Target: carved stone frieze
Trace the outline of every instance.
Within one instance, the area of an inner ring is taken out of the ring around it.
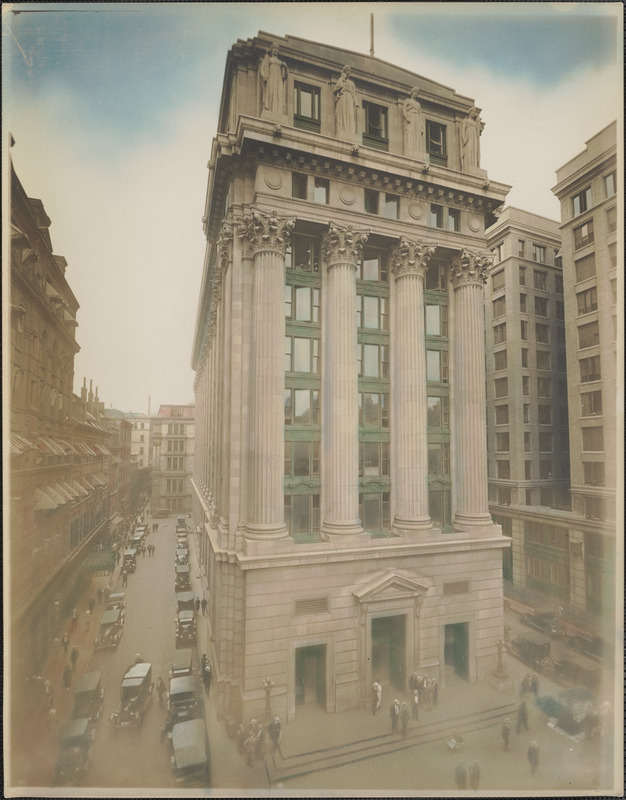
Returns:
[[[323,259],[327,266],[339,263],[347,263],[356,264],[360,261],[363,247],[370,233],[366,231],[355,231],[351,226],[341,227],[331,222],[329,226],[329,231],[324,236],[322,240]]]
[[[295,218],[287,219],[279,218],[275,211],[262,212],[257,209],[251,209],[251,215],[237,220],[236,224],[241,238],[251,246],[253,254],[261,252],[273,252],[284,256],[290,239],[290,235],[295,223]]]
[[[463,249],[460,254],[452,263],[450,277],[452,283],[454,287],[466,285],[482,285],[486,283],[489,270],[493,262],[493,255],[485,251],[471,251]]]
[[[391,268],[393,273],[397,279],[409,275],[417,275],[424,278],[428,263],[435,251],[435,247],[424,244],[421,240],[414,241],[404,237],[400,237],[398,245],[393,250],[391,256]]]

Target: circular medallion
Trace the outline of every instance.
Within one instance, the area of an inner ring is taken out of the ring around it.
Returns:
[[[481,222],[480,218],[476,216],[471,216],[468,222],[468,225],[471,230],[475,232],[479,231],[481,227]]]
[[[264,177],[264,181],[267,186],[271,189],[276,190],[282,187],[282,176],[277,170],[269,169],[265,171]]]
[[[341,187],[339,194],[340,198],[344,204],[348,205],[352,205],[356,200],[356,196],[352,188],[348,186]]]
[[[417,220],[423,216],[424,210],[422,203],[415,202],[410,205],[408,211],[411,217]]]

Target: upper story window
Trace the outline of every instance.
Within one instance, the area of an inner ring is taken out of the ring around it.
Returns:
[[[581,192],[572,198],[573,216],[578,216],[588,210],[591,206],[591,187],[587,187]]]
[[[503,269],[492,275],[492,290],[494,291],[503,288],[505,284],[505,273]]]
[[[318,178],[316,176],[314,183],[314,202],[322,204],[328,204],[329,200],[329,189],[330,185],[328,179]]]
[[[298,234],[293,234],[291,246],[287,249],[285,262],[288,269],[298,270],[315,273],[319,273],[320,257],[320,243],[319,239]]]
[[[449,231],[454,232],[458,232],[460,229],[460,212],[458,209],[454,209],[450,208],[448,211],[448,223],[447,227]]]
[[[316,131],[320,131],[320,88],[299,82],[295,82],[294,87],[294,126]]]
[[[427,304],[425,311],[425,321],[426,335],[433,336],[442,336],[446,337],[448,334],[448,327],[447,306],[436,304]]]
[[[496,262],[497,263],[501,262],[503,257],[503,243],[500,243],[493,248],[491,252],[494,253]]]
[[[535,244],[533,244],[533,260],[539,263],[546,263],[546,247]]]
[[[605,175],[603,179],[605,194],[606,197],[610,197],[614,195],[616,191],[616,172],[612,172],[607,175]]]
[[[307,176],[299,173],[292,173],[292,197],[307,200]]]
[[[388,330],[389,326],[388,298],[384,297],[377,297],[365,295],[359,295],[357,298],[357,327],[369,329]]]
[[[556,276],[555,277],[555,290],[557,294],[564,294],[563,277],[559,275],[558,275]]]
[[[614,206],[606,210],[606,217],[607,229],[609,233],[615,232],[617,228],[616,206]]]
[[[575,261],[576,282],[580,282],[596,275],[595,253],[591,253],[591,254]]]
[[[369,145],[387,150],[388,144],[388,135],[387,108],[368,101],[363,101],[363,108],[365,117],[364,122],[363,143]]]
[[[506,300],[505,295],[496,299],[492,301],[493,311],[493,317],[496,318],[505,314],[506,312]]]
[[[365,248],[360,266],[360,270],[358,276],[359,280],[372,281],[379,281],[386,282],[388,277],[387,268],[381,253],[369,248]]]
[[[383,216],[388,219],[398,219],[399,213],[399,197],[391,194],[385,194],[383,210]]]
[[[527,285],[526,284],[526,268],[522,266],[519,266],[519,284],[523,286]]]
[[[300,286],[288,284],[284,286],[285,296],[285,318],[294,321],[319,323],[320,301],[320,291],[317,287]]]
[[[447,161],[446,130],[446,126],[430,120],[426,120],[426,146],[431,162],[435,164],[446,165]]]
[[[541,290],[546,290],[547,286],[547,273],[542,271],[534,270],[534,288]]]
[[[435,204],[430,204],[430,226],[434,228],[443,228],[443,206]]]
[[[594,242],[593,220],[589,220],[573,230],[574,240],[574,245],[575,249],[578,249],[589,244]]]
[[[369,189],[364,189],[364,202],[365,212],[373,214],[378,214],[379,208],[379,192],[375,190]]]
[[[518,256],[521,257],[525,257],[525,240],[518,240]]]
[[[444,291],[443,292],[447,291],[447,275],[445,263],[431,259],[428,265],[426,273],[426,290]]]

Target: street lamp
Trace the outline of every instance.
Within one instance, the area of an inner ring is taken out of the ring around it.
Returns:
[[[266,677],[263,683],[264,688],[266,693],[266,707],[265,711],[266,715],[271,716],[271,707],[270,702],[271,690],[274,684],[270,677]]]

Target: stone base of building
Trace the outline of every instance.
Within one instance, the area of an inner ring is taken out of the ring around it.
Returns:
[[[510,694],[514,692],[514,680],[504,673],[492,672],[487,675],[487,680],[488,684],[495,688],[498,692]]]

